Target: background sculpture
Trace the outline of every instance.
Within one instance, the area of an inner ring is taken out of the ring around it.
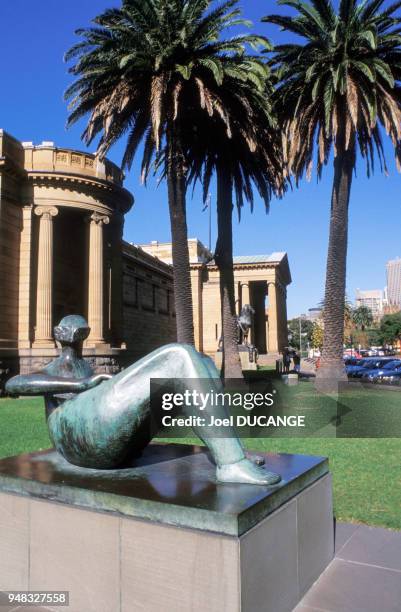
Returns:
[[[252,318],[255,312],[252,306],[246,303],[242,308],[238,317],[237,318],[238,331],[239,333],[238,342],[245,345],[248,345],[248,338],[250,330],[252,326]]]
[[[248,351],[249,361],[251,363],[257,363],[258,355],[258,351],[256,347],[248,341],[250,331],[253,325],[253,318],[255,311],[253,307],[249,304],[245,304],[241,309],[239,316],[237,317],[238,335],[239,350]]]
[[[61,355],[38,373],[16,376],[7,382],[6,389],[10,394],[41,395],[45,397],[47,423],[50,436],[57,450],[70,462],[79,466],[102,469],[116,468],[137,456],[150,441],[150,378],[188,379],[188,387],[194,385],[193,380],[207,379],[216,391],[221,389],[219,374],[211,359],[199,353],[190,345],[172,344],[159,348],[113,377],[103,374],[94,374],[90,366],[82,357],[82,342],[88,337],[90,330],[85,319],[77,315],[71,315],[64,318],[54,330],[55,339],[62,345]],[[266,470],[245,457],[243,448],[234,429],[226,433],[227,437],[217,437],[215,427],[194,427],[194,432],[205,442],[216,465],[217,481],[272,485],[280,481],[280,476]],[[225,419],[228,415],[223,406],[208,406],[203,412],[203,416],[208,417],[212,414]]]

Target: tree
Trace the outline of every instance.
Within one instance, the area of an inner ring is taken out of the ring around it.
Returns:
[[[345,379],[343,359],[344,319],[344,307],[348,226],[348,212],[352,180],[358,148],[365,161],[368,177],[373,170],[375,153],[379,160],[381,168],[386,171],[381,132],[381,125],[390,137],[394,147],[398,168],[401,161],[401,52],[400,19],[395,14],[400,6],[398,1],[383,10],[384,0],[370,0],[357,4],[356,0],[341,0],[337,12],[330,0],[314,0],[310,3],[297,0],[288,0],[281,3],[295,9],[295,16],[270,15],[264,19],[302,38],[301,42],[277,45],[272,62],[277,71],[278,83],[276,99],[286,138],[286,150],[289,169],[298,182],[305,171],[308,178],[311,174],[315,149],[317,150],[317,173],[319,178],[333,151],[334,157],[334,170],[325,289],[324,340],[321,366],[317,377],[328,380]]]
[[[239,215],[246,199],[253,208],[253,186],[257,189],[268,211],[272,191],[279,195],[285,188],[283,176],[280,138],[270,103],[271,85],[269,79],[269,71],[260,57],[243,55],[238,61],[235,71],[225,78],[220,91],[220,103],[225,112],[224,123],[216,116],[191,135],[186,149],[190,180],[202,181],[205,200],[213,173],[217,179],[217,210],[218,234],[214,258],[220,274],[220,286],[223,350],[223,372],[225,378],[241,378],[242,374],[238,351],[238,338],[235,302],[233,263],[233,241],[232,230],[233,196]],[[255,40],[255,45],[262,40],[258,36]]]
[[[239,10],[235,8],[237,0],[229,0],[217,6],[210,0],[123,0],[121,8],[107,10],[94,19],[95,27],[76,30],[82,40],[72,47],[66,55],[66,60],[76,60],[69,72],[77,79],[66,91],[66,98],[70,100],[69,126],[89,114],[88,124],[82,136],[87,145],[100,136],[97,152],[99,158],[103,158],[111,146],[123,136],[127,136],[122,166],[129,169],[140,144],[143,143],[142,176],[146,178],[156,151],[166,146],[166,173],[171,230],[175,301],[178,342],[194,343],[192,299],[187,233],[186,199],[187,171],[183,149],[182,117],[189,115],[196,124],[197,117],[205,115],[225,117],[217,93],[226,75],[232,68],[247,41],[246,35],[223,40],[221,32],[238,23]]]
[[[315,322],[313,324],[313,328],[311,337],[312,347],[316,349],[321,349],[323,345],[323,329],[322,327],[319,323]]]
[[[303,349],[305,349],[307,342],[311,342],[312,338],[313,328],[313,323],[306,319],[301,317],[301,319],[296,318],[292,319],[288,321],[288,330],[292,337],[290,344],[296,349],[300,349],[300,326],[299,324],[301,320],[301,334],[303,343]]]
[[[380,333],[383,343],[388,344],[394,344],[396,341],[401,339],[401,312],[396,313],[383,316],[380,326]]]
[[[380,328],[371,328],[366,331],[367,337],[367,346],[381,346],[383,343],[383,339],[382,334],[380,330]]]
[[[373,323],[373,318],[372,311],[368,307],[361,305],[353,311],[352,316],[352,320],[356,327],[363,331],[364,331],[366,327],[370,327]]]

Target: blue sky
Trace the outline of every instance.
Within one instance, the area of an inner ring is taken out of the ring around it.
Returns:
[[[66,3],[49,0],[34,2],[27,0],[0,1],[0,22],[2,31],[0,49],[3,60],[0,70],[1,80],[0,127],[22,140],[38,143],[52,139],[57,145],[85,149],[80,140],[82,124],[66,131],[67,108],[63,100],[63,93],[70,81],[62,55],[76,40],[74,29],[88,25],[91,18],[106,8],[118,5],[118,0],[70,0]],[[272,201],[270,213],[266,216],[262,202],[256,199],[254,213],[244,208],[241,223],[235,222],[234,254],[260,254],[284,250],[288,252],[293,281],[288,292],[288,308],[290,317],[315,306],[323,297],[332,172],[328,166],[320,183],[303,181],[301,185],[281,201]],[[356,288],[366,289],[381,288],[385,286],[385,262],[401,254],[400,235],[400,195],[401,177],[396,171],[390,146],[386,145],[390,174],[387,179],[378,172],[369,181],[365,176],[363,166],[359,167],[351,196],[347,289],[349,297],[353,300]],[[125,238],[131,242],[144,243],[154,240],[169,241],[170,233],[165,189],[151,180],[146,188],[140,185],[138,164],[134,164],[125,184],[134,194],[136,201],[133,209],[126,217]],[[265,34],[274,42],[282,41],[282,34],[274,27],[259,23],[260,18],[267,13],[282,13],[284,9],[264,0],[245,0],[241,3],[245,16],[254,21],[256,30]],[[208,243],[208,214],[202,212],[201,196],[197,191],[193,199],[188,199],[189,235]],[[118,163],[121,158],[122,146],[115,146],[109,157]],[[213,241],[217,235],[213,227]]]

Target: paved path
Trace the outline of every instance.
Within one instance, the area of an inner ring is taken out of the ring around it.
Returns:
[[[385,529],[337,522],[336,533],[336,547],[335,558],[318,580],[307,593],[293,612],[401,612],[401,533]]]

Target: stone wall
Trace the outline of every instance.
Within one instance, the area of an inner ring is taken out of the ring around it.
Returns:
[[[19,284],[19,248],[22,216],[21,209],[9,201],[2,199],[0,206],[0,322],[0,344],[4,347],[15,347],[17,343],[18,329],[18,306]]]
[[[127,346],[126,360],[131,361],[141,357],[158,347],[176,341],[176,321],[174,309],[174,300],[172,271],[171,267],[148,254],[138,247],[124,243],[123,252],[123,336]]]

